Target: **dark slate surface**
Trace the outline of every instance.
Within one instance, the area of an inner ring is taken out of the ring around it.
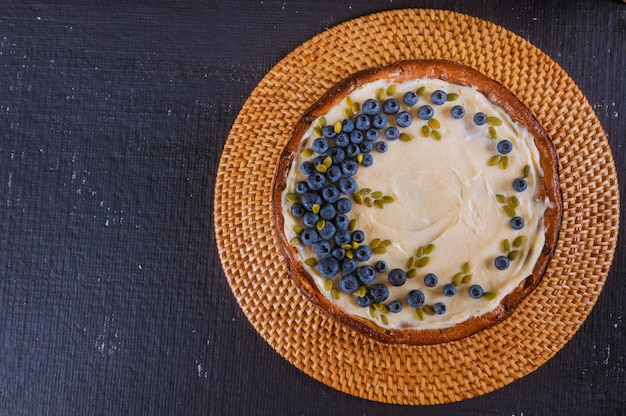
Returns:
[[[491,394],[452,405],[415,408],[372,403],[340,393],[308,377],[280,357],[257,335],[240,310],[228,287],[217,255],[212,218],[214,182],[221,151],[239,109],[258,81],[285,55],[306,40],[336,24],[375,11],[407,7],[437,7],[464,12],[496,23],[530,40],[564,68],[589,99],[609,137],[621,183],[626,183],[625,121],[626,3],[608,0],[586,1],[391,1],[385,2],[272,0],[220,2],[192,1],[162,2],[63,1],[16,2],[0,0],[0,333],[0,415],[279,415],[385,415],[389,414],[504,415],[617,415],[626,413],[624,291],[626,248],[620,245],[603,294],[582,329],[554,358],[533,373]]]

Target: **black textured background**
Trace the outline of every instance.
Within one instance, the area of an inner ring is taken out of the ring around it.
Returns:
[[[221,151],[237,114],[252,89],[275,64],[298,45],[334,25],[371,12],[404,7],[436,7],[467,13],[500,25],[527,39],[560,64],[584,92],[609,136],[621,184],[626,184],[625,133],[626,4],[618,0],[518,1],[295,1],[31,1],[0,0],[0,415],[410,415],[617,415],[626,413],[624,291],[626,246],[621,244],[599,302],[577,335],[550,361],[530,375],[488,395],[446,406],[406,407],[369,402],[340,393],[312,379],[281,358],[258,336],[241,312],[227,284],[217,254],[212,219],[214,182]]]

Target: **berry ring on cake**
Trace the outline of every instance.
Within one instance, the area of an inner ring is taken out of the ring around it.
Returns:
[[[530,112],[516,97],[500,84],[470,68],[448,61],[414,60],[356,73],[326,92],[297,122],[279,161],[273,188],[274,225],[292,277],[310,300],[340,322],[380,341],[421,345],[446,342],[469,336],[507,318],[541,280],[557,243],[562,213],[557,156],[549,137]]]

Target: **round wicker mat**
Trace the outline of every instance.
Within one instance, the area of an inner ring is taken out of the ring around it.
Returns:
[[[559,66],[530,43],[503,28],[483,20],[448,11],[411,9],[382,12],[352,20],[322,33],[297,48],[274,67],[253,91],[234,123],[223,152],[216,183],[214,220],[220,257],[232,291],[253,327],[278,353],[302,371],[333,388],[366,399],[399,404],[436,404],[453,402],[488,393],[530,373],[551,358],[577,332],[599,296],[611,264],[617,240],[619,217],[619,193],[614,164],[606,136],[585,96]],[[390,345],[378,342],[342,326],[308,302],[288,275],[271,219],[271,186],[278,158],[295,122],[328,88],[356,71],[414,58],[446,59],[465,64],[502,83],[530,108],[554,142],[559,159],[564,214],[558,247],[544,279],[510,318],[489,329],[459,341],[429,346]]]

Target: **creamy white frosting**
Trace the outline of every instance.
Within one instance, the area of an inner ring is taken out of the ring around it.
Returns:
[[[537,199],[541,178],[540,156],[532,135],[521,125],[515,123],[503,109],[495,105],[474,88],[455,85],[439,80],[419,79],[399,84],[394,96],[414,118],[409,128],[399,128],[413,137],[411,141],[388,141],[389,149],[384,154],[373,150],[374,164],[368,168],[360,166],[357,174],[358,190],[366,187],[393,197],[395,201],[381,209],[355,203],[348,217],[358,219],[358,229],[365,231],[367,245],[375,238],[392,241],[385,254],[375,254],[365,264],[373,265],[377,260],[385,260],[389,270],[396,268],[407,270],[407,259],[415,254],[417,247],[434,244],[429,264],[398,288],[388,284],[387,273],[378,273],[374,283],[385,283],[391,292],[386,304],[393,300],[400,300],[404,306],[400,313],[386,313],[388,324],[382,324],[380,316],[372,318],[368,307],[363,308],[356,305],[355,296],[342,293],[336,303],[347,312],[371,320],[381,326],[391,328],[435,329],[446,328],[491,311],[524,279],[530,275],[543,247],[545,230],[543,216],[550,201]],[[448,307],[444,315],[427,315],[421,321],[406,301],[406,295],[412,288],[424,292],[427,306],[441,301]],[[494,258],[503,254],[502,243],[506,238],[511,242],[520,235],[525,237],[521,258],[510,262],[510,267],[503,271],[495,269]],[[441,140],[423,137],[421,129],[427,123],[417,117],[417,110],[426,103],[435,109],[435,117],[440,123]],[[510,218],[502,212],[503,204],[496,200],[496,194],[518,197],[520,203],[515,212],[526,221],[522,230],[515,230],[509,226]],[[441,290],[467,262],[471,264],[472,283],[458,285],[456,296],[446,297]],[[502,139],[509,139],[513,145],[508,167],[488,166],[488,159],[497,154],[496,145]],[[377,90],[391,86],[389,82],[382,80],[362,86],[350,94],[350,100],[360,103],[376,96]],[[497,117],[504,123],[496,127],[498,138],[493,141],[488,135],[489,124],[476,126],[471,119],[478,112]],[[284,231],[289,241],[297,236],[293,226],[300,223],[290,213],[291,204],[283,198]],[[283,197],[294,190],[296,182],[307,179],[299,168],[303,160],[299,158],[291,167]],[[459,99],[434,106],[429,97],[436,89],[459,94]],[[530,166],[527,189],[523,192],[514,192],[512,183],[526,165]],[[345,99],[324,116],[328,125],[344,120]],[[415,91],[422,86],[427,87],[416,105],[408,107],[403,104],[402,95],[409,90]],[[468,288],[475,283],[496,296],[491,299],[473,299],[468,294]],[[319,275],[316,268],[304,265],[321,292],[331,299],[331,292],[324,289],[325,278]],[[301,262],[315,256],[312,248],[301,244],[296,247]],[[426,272],[438,275],[438,285],[433,288],[426,287],[423,279]],[[455,105],[463,105],[466,115],[460,121],[451,117],[450,110]],[[303,137],[303,148],[310,148],[315,137],[313,130],[315,121]],[[335,278],[334,287],[339,288],[340,272]],[[394,118],[389,116],[390,125],[395,125]],[[380,140],[387,140],[382,129]]]

